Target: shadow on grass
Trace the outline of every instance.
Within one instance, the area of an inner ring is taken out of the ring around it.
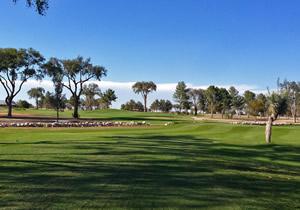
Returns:
[[[80,140],[64,141],[41,141],[23,144],[14,143],[22,147],[9,154],[0,156],[0,195],[4,196],[0,201],[0,206],[10,208],[23,208],[30,209],[35,208],[70,209],[87,208],[92,209],[107,208],[111,209],[122,208],[136,209],[162,208],[195,209],[214,207],[218,208],[253,209],[295,209],[300,208],[300,179],[299,175],[300,147],[283,145],[263,145],[249,146],[226,144],[219,143],[213,140],[196,138],[188,135],[174,136],[157,135],[104,137],[98,141],[84,141]],[[34,148],[29,152],[21,152],[23,147]],[[34,149],[45,150],[40,154],[36,154]],[[1,146],[14,146],[11,144],[1,143]]]

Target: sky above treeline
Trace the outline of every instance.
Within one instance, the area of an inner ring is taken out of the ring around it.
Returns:
[[[194,87],[205,87],[211,84],[227,87],[231,85],[237,86],[241,92],[248,88],[257,91],[265,91],[267,87],[275,88],[277,78],[300,81],[300,24],[300,1],[296,0],[180,0],[89,0],[49,0],[49,9],[46,16],[40,16],[32,9],[27,8],[24,0],[19,0],[15,6],[11,0],[0,0],[0,47],[28,48],[32,47],[40,51],[45,57],[74,58],[79,55],[92,58],[92,63],[105,66],[108,70],[108,74],[102,85],[103,90],[110,87],[117,90],[119,101],[113,105],[118,106],[131,98],[139,99],[129,88],[134,81],[151,80],[159,84],[159,93],[154,94],[152,98],[167,98],[172,99],[172,92],[177,81],[183,81]],[[26,93],[27,89],[38,84],[34,82],[29,82],[19,98],[27,98]],[[0,98],[4,98],[3,89],[0,89]],[[47,82],[39,85],[50,85]]]

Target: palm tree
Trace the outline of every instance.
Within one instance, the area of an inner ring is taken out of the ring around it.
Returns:
[[[45,89],[41,87],[36,87],[38,88],[32,88],[26,93],[28,94],[30,98],[34,98],[36,101],[36,109],[40,108],[39,107],[39,98],[42,98],[44,96],[45,90]]]
[[[147,100],[148,94],[154,91],[156,91],[157,87],[155,83],[151,81],[147,82],[144,81],[140,82],[136,82],[132,87],[132,88],[135,93],[140,94],[143,96],[144,102],[144,112],[147,112]]]
[[[278,116],[286,113],[288,105],[287,100],[287,99],[285,96],[278,93],[273,92],[268,98],[269,104],[269,115],[268,120],[266,124],[265,136],[266,138],[266,143],[271,143],[272,129],[272,125],[274,121],[278,118]]]

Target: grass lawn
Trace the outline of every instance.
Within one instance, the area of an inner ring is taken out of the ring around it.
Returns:
[[[89,119],[105,120],[118,121],[147,121],[152,124],[162,124],[166,122],[174,121],[181,121],[190,119],[183,115],[178,116],[178,115],[170,113],[161,113],[147,112],[149,113],[124,111],[115,109],[110,109],[106,110],[101,110],[85,111],[79,110],[80,118]],[[14,116],[20,116],[43,117],[56,117],[56,111],[48,109],[38,109],[40,110],[33,109],[20,109],[16,108],[12,111]],[[60,113],[60,117],[65,118],[72,118],[73,110],[67,110]],[[0,116],[7,116],[7,110],[1,107],[0,112]]]
[[[0,209],[154,209],[185,209],[190,208],[201,209],[300,209],[300,127],[275,127],[273,145],[264,145],[264,127],[185,121],[180,119],[178,123],[168,126],[159,125],[143,128],[55,128],[50,129],[38,128],[30,129],[10,128],[0,129]],[[151,114],[143,115],[139,113],[139,118],[148,118]],[[137,116],[128,114],[128,120]]]

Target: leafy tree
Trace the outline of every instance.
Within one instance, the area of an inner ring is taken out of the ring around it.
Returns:
[[[250,109],[250,103],[254,100],[256,96],[255,93],[252,92],[248,90],[244,92],[244,99],[246,107],[246,112],[248,116],[248,118],[249,118],[251,110]]]
[[[148,94],[154,91],[156,91],[157,87],[155,83],[151,81],[147,82],[144,81],[140,82],[136,82],[132,87],[133,91],[138,94],[141,94],[143,98],[144,102],[144,112],[147,112],[147,100]]]
[[[219,107],[221,111],[222,116],[222,120],[223,118],[225,113],[229,111],[231,107],[232,101],[232,99],[228,91],[224,88],[220,88],[218,92],[219,100]]]
[[[187,93],[188,97],[191,101],[191,103],[194,108],[194,115],[196,116],[198,112],[198,107],[200,106],[201,108],[204,97],[204,91],[201,89],[194,89],[190,88],[192,89],[188,89]]]
[[[32,104],[31,104],[25,100],[19,100],[16,104],[17,107],[27,109],[32,107]]]
[[[169,112],[171,111],[173,107],[172,103],[168,100],[162,100],[164,99],[158,100],[157,98],[151,105],[151,110],[165,112]]]
[[[163,112],[170,112],[172,110],[173,106],[171,102],[172,101],[167,100],[163,100],[163,99],[159,101],[159,109]]]
[[[44,61],[44,57],[37,51],[31,48],[27,49],[2,48],[1,48],[0,49],[0,82],[6,92],[6,96],[5,101],[7,105],[8,109],[7,117],[12,117],[12,102],[15,97],[21,90],[25,82],[30,78],[34,78],[39,80],[43,78],[43,74],[41,69],[41,65],[42,65]],[[18,81],[19,79],[20,83]]]
[[[211,114],[211,118],[213,118],[213,115],[217,108],[219,100],[219,88],[214,86],[209,86],[206,90],[205,92],[206,98],[208,104],[208,108],[209,108]]]
[[[282,93],[287,97],[289,108],[289,110],[293,118],[295,124],[297,121],[297,109],[300,103],[300,82],[290,81],[285,80],[281,83],[279,83],[279,87],[280,87]]]
[[[258,114],[259,112],[260,116],[265,116],[266,113],[268,108],[267,99],[267,97],[263,94],[261,93],[257,95],[256,100],[258,101],[259,105]]]
[[[137,111],[141,112],[144,111],[144,107],[142,103],[138,101],[139,102],[135,102],[135,101],[131,99],[130,101],[126,103],[121,105],[121,109],[123,110],[132,111]]]
[[[83,90],[83,92],[82,92],[85,97],[85,99],[84,103],[86,107],[86,109],[91,110],[92,110],[93,106],[97,105],[96,104],[96,100],[95,97],[96,95],[100,96],[101,94],[101,93],[100,89],[98,85],[94,83],[90,83],[92,84],[84,85]]]
[[[91,62],[89,58],[88,59],[84,59],[84,58],[80,56],[74,59],[64,60],[62,61],[63,67],[63,74],[67,81],[66,83],[62,83],[64,84],[62,85],[70,91],[74,101],[74,108],[73,117],[76,119],[80,118],[79,117],[78,111],[80,100],[80,98],[83,92],[83,87],[85,83],[92,79],[96,79],[96,80],[100,81],[101,78],[106,75],[107,70],[104,67],[91,64]]]
[[[47,75],[51,77],[54,87],[55,92],[54,93],[55,97],[57,118],[57,123],[59,120],[59,111],[65,107],[65,102],[66,98],[64,94],[62,94],[63,90],[63,70],[61,61],[56,58],[50,58],[49,60],[43,67],[46,72]]]
[[[265,133],[266,141],[268,144],[271,143],[272,130],[272,126],[273,122],[277,119],[279,115],[282,115],[286,113],[288,106],[288,101],[285,95],[278,93],[274,92],[268,97],[269,107],[268,106],[269,115],[268,120],[266,124],[266,129]]]
[[[34,7],[37,12],[41,15],[45,15],[46,14],[46,10],[47,10],[49,6],[48,4],[48,0],[26,0],[26,3],[28,7]],[[20,0],[11,0],[15,3],[18,3],[16,2]]]
[[[174,92],[173,97],[176,103],[178,103],[179,111],[180,112],[184,109],[188,108],[189,101],[188,103],[189,98],[187,92],[188,94],[188,89],[186,85],[182,80],[180,83],[179,81],[176,87],[175,94]]]
[[[117,100],[117,97],[114,90],[110,89],[106,90],[103,94],[102,92],[101,97],[99,100],[99,103],[102,104],[103,104],[103,108],[107,109],[111,107],[112,102]]]
[[[45,107],[47,109],[51,109],[55,108],[56,103],[55,98],[55,97],[51,92],[47,91],[44,96],[43,99],[43,107]]]
[[[232,114],[231,118],[235,113],[241,114],[240,113],[244,106],[244,99],[243,97],[239,95],[239,91],[234,87],[232,87],[234,86],[230,87],[228,91],[232,101],[231,102],[231,116]]]
[[[159,111],[160,109],[160,101],[157,99],[153,101],[150,107],[151,110],[154,111]]]
[[[32,88],[26,93],[28,94],[30,98],[34,98],[36,102],[36,109],[40,108],[39,107],[39,99],[40,99],[44,96],[45,90],[45,89],[41,87],[36,87],[38,88]]]

